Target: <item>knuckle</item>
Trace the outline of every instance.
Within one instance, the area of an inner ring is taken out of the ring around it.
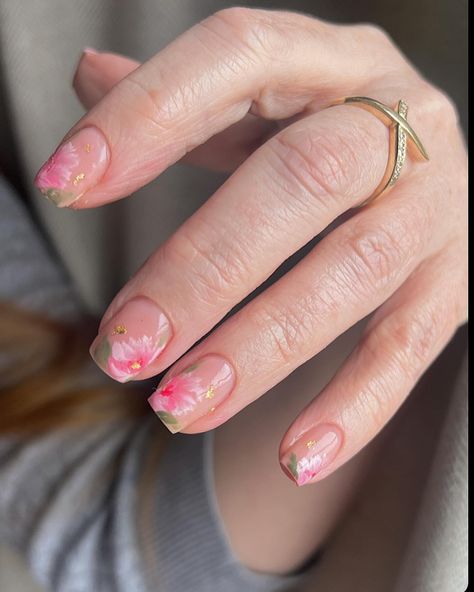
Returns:
[[[378,290],[386,286],[401,269],[405,267],[409,260],[418,253],[416,233],[411,232],[405,221],[392,219],[389,224],[365,227],[361,224],[356,226],[348,232],[348,236],[344,238],[341,244],[346,254],[344,260],[345,266],[354,272],[360,284],[371,293],[374,290]]]
[[[192,296],[214,308],[220,303],[227,304],[234,303],[236,292],[240,293],[243,285],[250,272],[246,263],[244,254],[226,240],[220,239],[219,244],[210,244],[205,232],[202,237],[193,233],[181,229],[180,233],[170,238],[163,249],[163,256],[170,268],[185,270],[186,282],[186,288],[190,291]]]
[[[147,86],[137,77],[130,76],[121,81],[121,88],[125,95],[133,97],[133,101],[127,101],[130,110],[139,117],[142,125],[147,124],[149,133],[154,134],[160,134],[168,132],[173,129],[173,124],[174,114],[179,111],[182,106],[177,104],[179,98],[176,94],[171,98],[168,93],[159,92]]]
[[[425,116],[435,119],[439,125],[443,123],[449,126],[457,126],[459,121],[459,112],[454,102],[449,96],[449,95],[439,88],[427,82],[422,82],[423,98],[423,109]]]
[[[388,281],[397,267],[401,258],[400,247],[390,234],[381,229],[356,234],[349,239],[349,247],[346,258],[346,266],[350,266],[354,271],[359,280],[363,283],[367,282],[376,289]]]
[[[246,26],[246,24],[254,19],[259,10],[240,6],[234,6],[221,9],[214,13],[211,18],[215,18],[225,22],[236,30],[240,30],[241,27]]]
[[[266,12],[262,10],[243,7],[230,7],[218,11],[211,16],[207,21],[212,27],[214,22],[219,28],[223,29],[222,33],[229,35],[240,47],[251,51],[252,55],[261,55],[262,51],[271,55],[277,37],[271,24]]]
[[[364,417],[370,416],[376,426],[384,425],[387,417],[393,413],[400,403],[400,387],[413,385],[429,363],[435,352],[441,337],[445,335],[448,325],[441,309],[437,310],[431,307],[414,313],[408,316],[396,311],[381,321],[363,336],[358,346],[358,351],[363,353],[363,359],[383,368],[382,372],[372,376],[358,396],[358,407]]]
[[[385,29],[373,23],[360,23],[354,26],[366,39],[373,40],[377,42],[387,43],[391,40],[389,36]]]
[[[399,48],[385,29],[373,23],[360,23],[352,26],[358,38],[365,46],[373,46],[378,51],[382,51],[387,52],[396,63],[405,63],[405,60],[401,53]]]
[[[447,319],[443,307],[425,306],[422,310],[418,310],[407,316],[396,312],[384,319],[375,330],[370,333],[365,345],[367,345],[374,355],[388,356],[397,374],[405,377],[412,381],[416,379],[429,362],[435,348],[442,336],[447,335],[450,323]]]
[[[267,143],[276,157],[275,166],[276,172],[279,176],[283,176],[284,180],[295,193],[303,190],[324,203],[343,200],[347,199],[351,193],[360,169],[356,146],[349,138],[336,135],[331,138],[324,134],[312,129],[300,129],[280,133]]]
[[[263,342],[261,347],[277,363],[285,365],[293,365],[295,361],[304,358],[310,335],[308,317],[302,309],[297,310],[294,308],[282,307],[276,303],[268,302],[254,312],[252,321],[257,329],[259,337]]]

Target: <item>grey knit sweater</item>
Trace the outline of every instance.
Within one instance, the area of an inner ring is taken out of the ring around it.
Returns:
[[[294,583],[295,579],[256,574],[243,567],[232,554],[219,514],[214,494],[212,463],[212,435],[175,436],[163,455],[160,451],[157,421],[152,417],[138,423],[109,424],[87,430],[61,431],[34,440],[0,439],[0,540],[8,542],[26,554],[35,576],[45,589],[66,592],[248,592],[285,590]],[[18,306],[66,320],[75,319],[81,314],[77,299],[60,268],[52,259],[27,213],[0,177],[0,301],[12,301]],[[88,380],[102,380],[92,363],[87,370]]]

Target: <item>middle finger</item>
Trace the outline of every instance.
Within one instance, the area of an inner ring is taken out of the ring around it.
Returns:
[[[154,254],[115,298],[104,317],[98,335],[91,348],[92,355],[105,372],[121,382],[137,377],[144,378],[157,374],[172,363],[222,319],[231,309],[269,277],[282,262],[317,235],[340,214],[369,197],[383,175],[388,155],[388,128],[372,115],[350,106],[339,106],[316,113],[289,126],[256,151],[198,211]]]

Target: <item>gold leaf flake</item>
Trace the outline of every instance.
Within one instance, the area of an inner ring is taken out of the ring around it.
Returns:
[[[74,178],[73,183],[76,187],[77,186],[79,182],[83,180],[85,178],[85,174],[84,173],[80,173]]]
[[[215,394],[214,387],[213,385],[210,385],[205,395],[206,400],[207,399],[211,399],[214,398]]]
[[[307,442],[306,445],[307,448],[310,449],[314,448],[317,442],[315,440],[311,440]]]
[[[114,328],[113,333],[114,335],[119,334],[119,335],[126,334],[127,332],[127,330],[125,326],[123,325],[118,325]]]

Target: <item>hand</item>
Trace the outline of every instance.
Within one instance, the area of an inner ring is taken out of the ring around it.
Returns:
[[[380,29],[368,25],[337,26],[296,14],[236,8],[223,10],[195,26],[142,66],[120,56],[87,53],[76,73],[75,88],[90,111],[77,123],[37,177],[38,187],[58,205],[89,209],[125,197],[183,158],[208,167],[236,170],[217,192],[164,243],[119,293],[106,312],[91,351],[99,366],[119,381],[151,377],[171,365],[293,254],[340,216],[372,195],[384,173],[388,154],[388,128],[372,114],[351,105],[324,108],[336,98],[357,95],[371,96],[392,107],[402,97],[409,105],[408,120],[423,141],[431,160],[421,163],[409,158],[395,187],[336,226],[294,268],[234,314],[174,364],[149,402],[171,431],[202,432],[222,424],[332,342],[340,334],[374,310],[359,345],[331,381],[290,426],[280,445],[282,468],[300,485],[324,478],[366,445],[395,413],[419,377],[466,319],[466,155],[453,104],[442,92],[425,81]]]

